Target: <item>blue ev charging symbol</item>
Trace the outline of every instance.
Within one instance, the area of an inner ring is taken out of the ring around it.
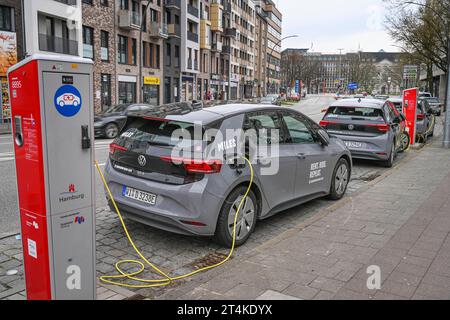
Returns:
[[[64,85],[57,90],[55,94],[54,101],[55,106],[57,110],[62,116],[67,117],[72,117],[76,115],[81,109],[82,105],[82,100],[81,95],[77,88],[71,85]]]

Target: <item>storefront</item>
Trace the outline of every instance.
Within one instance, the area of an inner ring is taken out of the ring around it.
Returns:
[[[159,95],[161,81],[159,77],[152,77],[148,76],[150,77],[144,77],[143,92],[143,102],[154,106],[159,106],[160,104],[160,93]]]
[[[219,82],[220,76],[217,74],[211,74],[210,87],[211,100],[216,100],[218,99],[218,95],[220,91],[220,80]]]
[[[129,104],[136,103],[137,83],[137,78],[133,76],[127,76],[119,75],[118,78],[118,85],[119,89],[118,91],[119,95],[119,99],[118,100],[119,104]]]
[[[194,100],[194,77],[188,76],[183,76],[182,79],[181,97],[181,101],[190,101]]]
[[[0,125],[10,124],[11,120],[10,100],[7,76],[7,70],[13,65],[17,63],[17,44],[16,33],[12,32],[0,31],[0,39],[3,41],[0,41],[0,74],[1,104],[0,121]]]

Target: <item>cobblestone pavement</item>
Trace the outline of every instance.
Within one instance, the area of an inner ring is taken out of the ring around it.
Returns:
[[[228,252],[222,249],[210,239],[177,235],[148,227],[128,220],[127,225],[136,244],[148,259],[172,275],[179,275],[195,270],[199,266],[217,259]],[[117,215],[106,208],[99,208],[97,212],[97,276],[115,274],[115,263],[120,260],[137,258],[124,235]],[[257,248],[289,230],[299,231],[295,228],[301,223],[311,218],[320,211],[332,205],[331,201],[320,199],[286,211],[267,220],[259,222],[255,232],[245,246],[237,249],[233,259],[239,259],[248,255]],[[0,299],[19,299],[24,298],[24,285],[21,246],[21,242],[15,236],[0,239]],[[348,198],[362,190],[372,181],[389,170],[371,162],[357,161],[349,187]],[[132,292],[147,298],[153,298],[161,296],[167,293],[167,287],[158,289],[139,289]],[[121,293],[116,292],[112,295],[100,287],[99,298],[123,298],[126,294],[131,295],[129,291],[125,290]],[[407,159],[416,155],[417,151],[411,150],[410,152],[400,155],[396,167]],[[154,278],[155,274],[148,270],[140,276],[146,278]],[[17,270],[17,274],[10,276],[5,274],[11,270]],[[172,286],[181,286],[182,281]],[[202,279],[204,275],[199,275],[196,279]],[[222,279],[226,286],[227,279]]]

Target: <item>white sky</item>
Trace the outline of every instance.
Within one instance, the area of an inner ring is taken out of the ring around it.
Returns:
[[[343,53],[353,51],[357,51],[359,47],[365,51],[378,51],[382,49],[386,51],[400,51],[394,46],[394,42],[387,33],[384,26],[385,14],[385,6],[381,0],[274,0],[283,15],[283,37],[291,35],[299,35],[299,38],[288,39],[283,41],[282,48],[313,48],[313,52],[332,53],[337,53],[339,49],[344,49]]]

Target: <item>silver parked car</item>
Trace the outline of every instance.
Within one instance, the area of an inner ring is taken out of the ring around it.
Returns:
[[[438,97],[427,97],[425,98],[424,98],[428,103],[433,113],[434,114],[438,116],[438,117],[441,116],[442,109],[443,105]]]
[[[343,140],[351,152],[353,158],[383,161],[384,165],[391,168],[398,151],[402,149],[401,142],[402,131],[400,125],[402,121],[384,101],[372,99],[350,99],[333,103],[328,109],[320,125],[326,129],[330,135],[335,136]]]
[[[426,140],[434,135],[435,123],[432,109],[427,99],[428,98],[418,98],[417,108],[416,131],[418,138],[423,138],[421,139]]]
[[[250,180],[250,169],[245,161],[240,162],[239,154],[236,150],[236,141],[244,138],[245,156],[252,147],[245,138],[247,132],[255,132],[260,139],[257,143],[279,149],[278,153],[253,161],[255,174],[252,189],[244,205],[237,222],[237,245],[243,245],[254,230],[257,221],[316,198],[327,196],[335,200],[342,198],[345,194],[352,170],[351,154],[340,139],[330,137],[321,127],[301,113],[274,106],[249,105],[249,104],[217,106],[180,115],[172,114],[155,116],[151,113],[139,116],[130,117],[122,133],[111,145],[110,156],[105,169],[106,180],[119,207],[125,217],[160,229],[182,234],[206,236],[214,236],[219,243],[230,247],[232,243],[233,223],[237,208],[244,196]],[[192,146],[190,153],[178,159],[172,155],[175,147],[174,137],[195,132],[205,133],[215,128],[219,134],[205,140],[195,136],[181,139],[184,146]],[[237,130],[244,136],[225,141],[218,136],[226,136],[227,129]],[[267,167],[267,161],[280,164],[274,174],[264,174],[262,169]],[[206,155],[218,151],[213,159]],[[267,132],[275,133],[264,139]]]

